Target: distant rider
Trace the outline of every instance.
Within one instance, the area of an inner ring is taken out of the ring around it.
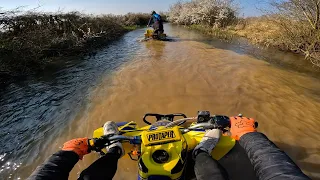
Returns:
[[[152,26],[154,30],[154,34],[158,34],[157,35],[164,33],[163,22],[161,15],[158,14],[154,11],[152,11],[151,15],[152,15],[149,21],[148,26],[150,26],[153,21],[153,26]]]
[[[287,180],[291,179],[298,180],[310,180],[290,158],[263,134],[256,131],[254,127],[254,120],[250,118],[240,117],[231,117],[231,137],[239,141],[240,144],[247,154],[254,168],[257,177],[261,180]],[[82,159],[84,155],[90,153],[88,142],[88,138],[81,138],[66,142],[61,150],[54,154],[35,170],[32,175],[27,179],[32,180],[59,180],[67,180],[70,172],[79,159]],[[221,180],[228,179],[228,175],[224,168],[215,160],[210,155],[212,151],[219,141],[221,134],[220,130],[215,129],[206,133],[202,140],[192,153],[195,160],[195,173],[198,180]],[[108,153],[96,161],[81,173],[79,179],[84,180],[98,179],[111,180],[116,172],[118,159],[124,155],[124,150],[121,143],[119,142],[106,147]],[[104,135],[119,134],[117,126],[114,122],[107,122],[104,126]]]

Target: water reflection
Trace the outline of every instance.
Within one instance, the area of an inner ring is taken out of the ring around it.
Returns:
[[[21,161],[20,163],[13,162],[7,161],[5,163],[1,163],[2,165],[0,169],[0,175],[3,174],[7,174],[8,176],[7,178],[9,179],[13,178],[13,175],[22,165]],[[3,162],[5,161],[5,157],[7,156],[6,152],[5,154],[0,155],[0,161]],[[16,177],[17,180],[18,180],[22,179],[20,177]]]
[[[271,63],[274,65],[284,68],[288,70],[292,70],[314,76],[320,78],[320,67],[315,67],[307,60],[303,56],[289,52],[281,52],[275,48],[266,48],[263,46],[255,45],[251,45],[246,39],[242,38],[235,38],[227,43],[224,40],[216,39],[211,36],[206,35],[199,33],[195,30],[192,30],[178,26],[173,25],[168,27],[171,36],[178,37],[178,41],[186,42],[189,41],[195,41],[205,43],[210,45],[216,48],[228,50],[231,50],[239,54],[254,56],[258,60],[263,60]]]
[[[6,166],[6,162],[23,162],[23,168],[19,167],[19,173],[14,173],[4,170],[0,174],[0,179],[15,178],[28,176],[33,169],[35,164],[40,164],[43,160],[42,154],[46,152],[52,152],[47,147],[55,142],[55,138],[61,135],[70,121],[76,118],[78,113],[81,113],[85,108],[92,89],[93,90],[103,75],[109,74],[123,63],[130,60],[136,54],[140,48],[143,48],[142,44],[136,43],[136,39],[144,30],[141,30],[129,33],[121,39],[110,44],[104,49],[100,51],[93,56],[82,58],[70,58],[62,60],[66,68],[45,71],[39,78],[29,77],[24,81],[13,83],[8,86],[0,92],[0,154],[6,154],[0,162],[0,166]]]
[[[171,43],[168,41],[167,42],[161,41],[154,41],[150,40],[152,41],[148,41],[144,43],[148,52],[145,52],[151,56],[150,59],[151,61],[153,57],[153,56],[157,57],[165,55],[163,54],[167,43]]]

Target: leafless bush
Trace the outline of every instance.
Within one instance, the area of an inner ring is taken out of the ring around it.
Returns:
[[[122,35],[126,30],[123,26],[134,25],[142,25],[147,24],[150,16],[145,14],[130,14],[123,16],[108,15],[94,16],[85,15],[78,12],[62,13],[50,14],[44,13],[22,12],[17,9],[10,11],[0,11],[0,75],[6,73],[11,75],[13,71],[18,75],[28,73],[36,69],[43,67],[49,63],[48,59],[53,57],[72,54],[76,54],[87,51],[94,47],[99,46]]]
[[[179,1],[170,8],[168,16],[170,21],[177,24],[188,25],[199,24],[203,25],[212,26],[219,28],[224,27],[231,24],[235,19],[236,9],[233,3],[233,0],[193,0],[189,2],[183,2]]]
[[[122,21],[124,25],[128,26],[139,25],[137,26],[147,25],[151,16],[150,14],[144,13],[129,13],[123,16],[122,17]]]
[[[279,0],[277,1],[272,1],[272,5],[276,8],[276,12],[272,12],[272,17],[275,22],[279,24],[283,31],[283,41],[287,46],[287,48],[293,51],[301,52],[305,54],[307,59],[309,59],[315,66],[320,66],[320,0]]]

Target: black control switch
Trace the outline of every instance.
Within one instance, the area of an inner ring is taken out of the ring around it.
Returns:
[[[197,123],[209,122],[210,120],[210,112],[208,111],[198,111]]]

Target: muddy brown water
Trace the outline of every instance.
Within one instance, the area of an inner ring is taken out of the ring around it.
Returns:
[[[241,113],[247,116],[255,118],[259,123],[259,131],[264,133],[281,148],[313,179],[320,179],[320,81],[319,70],[309,66],[298,56],[273,50],[265,50],[239,41],[230,43],[212,40],[196,32],[179,27],[166,25],[166,32],[175,40],[167,42],[155,41],[139,42],[143,29],[131,32],[121,39],[113,43],[93,56],[80,61],[76,60],[71,61],[68,67],[57,72],[45,73],[41,79],[29,79],[23,82],[12,84],[1,92],[0,128],[1,132],[0,168],[0,179],[24,179],[30,175],[34,168],[59,149],[65,141],[78,137],[92,136],[93,130],[100,127],[108,120],[119,121],[136,121],[143,126],[141,117],[147,112],[166,113],[182,112],[190,116],[195,116],[198,110],[209,110],[214,114],[235,115]],[[118,163],[118,170],[115,179],[137,179],[137,165],[126,156]],[[80,171],[87,167],[98,157],[94,154],[90,154],[77,164],[71,173],[69,179],[76,179]]]

